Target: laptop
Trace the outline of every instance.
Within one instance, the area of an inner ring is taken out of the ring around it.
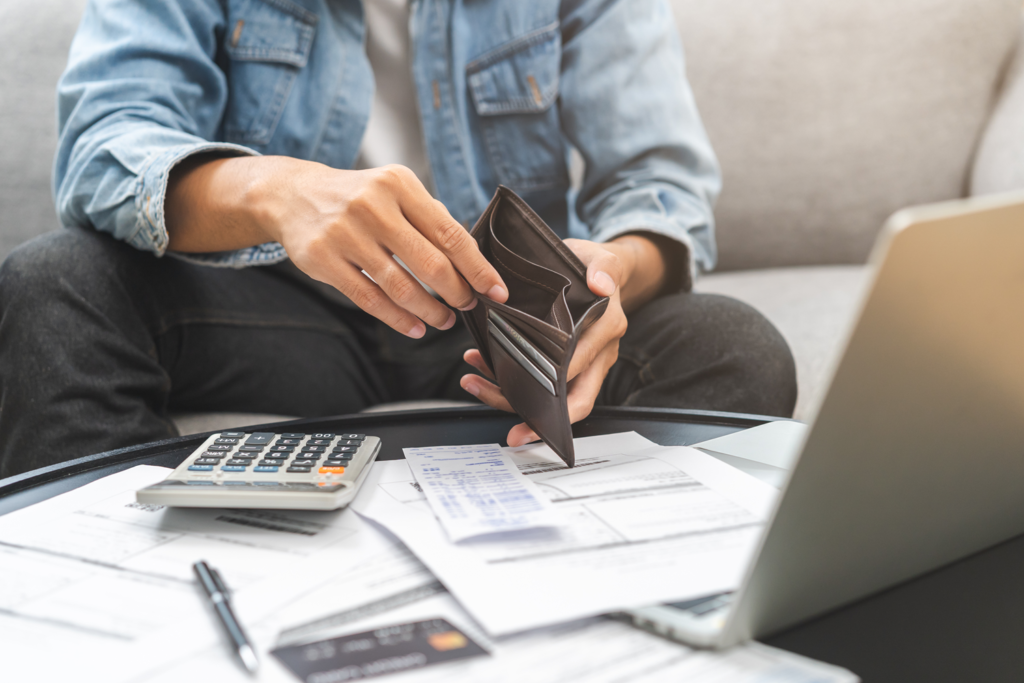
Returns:
[[[627,611],[626,615],[635,625],[696,646],[718,648],[769,635],[1024,533],[1024,192],[938,204],[901,211],[887,221],[871,256],[873,277],[826,392],[816,408],[795,464],[740,587],[733,593]]]

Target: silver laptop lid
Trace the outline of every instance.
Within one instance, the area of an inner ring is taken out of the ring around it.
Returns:
[[[1024,193],[910,209],[894,215],[884,227],[873,256],[876,274],[793,473],[727,621],[721,646],[768,634],[923,573],[1024,532]]]

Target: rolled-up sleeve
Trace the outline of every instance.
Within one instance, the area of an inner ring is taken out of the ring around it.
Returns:
[[[721,187],[720,171],[686,78],[683,53],[670,8],[665,0],[575,0],[564,2],[562,21],[563,48],[560,93],[562,126],[572,144],[580,151],[585,163],[584,182],[577,199],[576,213],[589,228],[591,239],[602,242],[630,232],[659,234],[677,247],[678,263],[670,264],[668,291],[690,288],[697,272],[713,269],[716,261],[713,206]]]
[[[228,95],[226,77],[215,61],[218,37],[223,35],[225,19],[220,3],[213,0],[179,0],[175,2],[150,2],[146,0],[91,0],[71,47],[68,65],[58,85],[59,142],[54,169],[54,190],[58,214],[64,225],[89,226],[159,256],[167,251],[168,237],[163,214],[169,174],[180,161],[194,154],[255,155],[254,151],[243,146],[215,141]],[[188,256],[192,260],[213,265],[235,266],[282,260],[286,256],[279,244],[267,244],[236,252]]]

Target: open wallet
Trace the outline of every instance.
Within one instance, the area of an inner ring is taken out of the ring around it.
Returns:
[[[581,336],[605,311],[609,300],[591,293],[586,280],[586,266],[523,200],[510,189],[501,186],[471,231],[483,255],[499,272],[510,294],[503,305],[477,293],[478,305],[463,315],[485,361],[492,371],[503,394],[516,412],[570,468],[575,464],[573,439],[567,403],[567,374],[570,361]]]

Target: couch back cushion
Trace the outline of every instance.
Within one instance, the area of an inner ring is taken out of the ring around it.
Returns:
[[[866,258],[878,229],[889,214],[905,206],[963,196],[967,191],[972,156],[995,100],[1003,69],[1016,44],[1022,0],[672,0],[687,56],[688,71],[705,124],[723,167],[724,187],[716,212],[721,269],[860,262]]]
[[[66,64],[70,45],[87,0],[0,0],[0,151],[0,261],[20,243],[59,226],[51,193],[51,172],[56,146],[56,84]]]

